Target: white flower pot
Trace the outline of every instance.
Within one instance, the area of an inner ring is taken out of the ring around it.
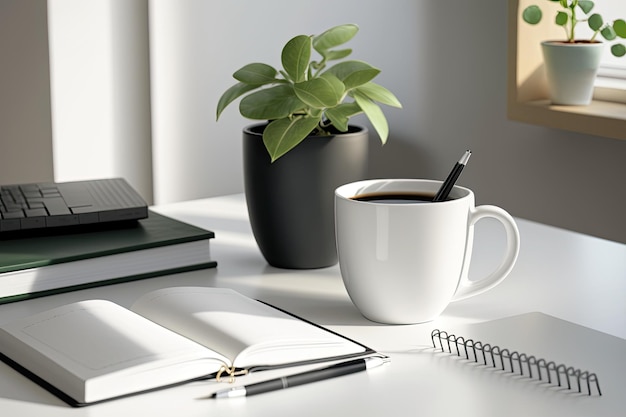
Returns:
[[[599,42],[589,43],[570,43],[559,41],[543,41],[542,46],[543,54],[551,102],[555,104],[566,105],[588,105],[591,101],[593,94],[594,83],[603,50],[604,44]]]

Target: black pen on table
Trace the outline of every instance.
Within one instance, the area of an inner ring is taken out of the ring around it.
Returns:
[[[244,397],[288,388],[329,379],[362,371],[376,367],[388,362],[388,358],[376,357],[368,357],[339,363],[326,367],[283,377],[219,391],[214,394],[212,398],[225,398]]]
[[[468,149],[454,166],[452,170],[442,185],[435,196],[432,201],[435,202],[445,201],[456,182],[461,173],[463,169],[467,163],[471,155],[471,151]]]

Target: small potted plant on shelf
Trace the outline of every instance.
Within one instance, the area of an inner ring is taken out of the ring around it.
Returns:
[[[256,62],[245,65],[233,74],[237,82],[223,93],[217,104],[217,120],[228,105],[240,98],[239,111],[245,118],[262,121],[243,129],[244,185],[249,215],[254,235],[263,255],[271,265],[287,268],[314,268],[334,265],[337,261],[334,231],[334,190],[338,185],[367,177],[368,131],[365,127],[348,124],[351,117],[364,113],[383,143],[388,139],[389,127],[379,104],[401,108],[399,100],[387,89],[372,81],[381,71],[366,62],[346,59],[353,51],[342,46],[353,38],[359,30],[358,25],[346,24],[330,28],[319,35],[298,35],[285,44],[280,55],[282,67],[279,71],[270,65]]]
[[[554,104],[573,105],[585,105],[590,103],[593,95],[593,86],[604,47],[604,43],[597,38],[601,37],[608,42],[612,42],[611,51],[614,56],[619,57],[626,55],[626,46],[620,42],[614,42],[618,38],[626,38],[626,21],[619,19],[611,21],[605,21],[601,15],[593,12],[595,2],[588,0],[547,0],[554,3],[559,3],[554,20],[555,24],[563,28],[565,32],[565,38],[561,40],[548,40],[541,43],[551,100]],[[522,18],[525,22],[533,25],[538,23],[542,20],[543,14],[542,9],[536,5],[531,5],[523,9]],[[578,37],[578,30],[584,22],[590,30],[590,36],[586,38]]]

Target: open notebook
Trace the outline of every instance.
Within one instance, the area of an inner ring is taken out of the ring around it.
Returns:
[[[72,405],[82,405],[203,378],[220,378],[231,381],[240,375],[312,364],[322,364],[374,354],[371,349],[337,334],[229,289],[197,287],[173,287],[148,293],[135,302],[130,310],[106,300],[87,300],[63,306],[0,326],[0,349],[6,361],[31,377]]]

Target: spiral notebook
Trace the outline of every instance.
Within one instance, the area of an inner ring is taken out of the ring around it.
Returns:
[[[623,396],[626,383],[626,340],[542,313],[533,312],[475,324],[468,324],[432,330],[431,339],[432,351],[438,360],[436,377],[446,381],[450,390],[454,391],[457,385],[473,395],[488,398],[498,402],[525,401],[541,415],[551,410],[560,415],[610,415],[624,406]],[[532,365],[553,363],[568,370],[571,386],[567,384],[566,376],[558,386],[555,373],[549,382],[544,369],[543,377],[539,379],[535,367],[531,376],[527,370],[530,357]],[[519,362],[515,362],[511,371],[507,355],[501,355],[506,348],[506,354],[516,352],[523,368],[523,374],[519,369]],[[581,381],[580,393],[575,371],[580,371]],[[499,356],[506,356],[504,370]],[[495,351],[495,366],[491,355],[491,351]]]

